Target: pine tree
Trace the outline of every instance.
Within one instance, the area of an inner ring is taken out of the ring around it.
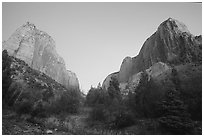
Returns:
[[[172,134],[190,134],[190,132],[193,127],[193,123],[191,119],[190,120],[190,115],[187,111],[187,109],[183,102],[179,97],[179,92],[176,90],[172,90],[168,92],[167,93],[166,100],[164,100],[161,104],[163,115],[160,119],[159,117],[159,121],[163,129],[165,129],[165,131],[169,132]]]
[[[120,92],[119,83],[117,79],[113,77],[112,76],[108,89],[108,93],[109,95],[112,99],[116,97],[118,100],[120,97]]]
[[[99,82],[97,86],[97,89],[102,89],[101,83]]]
[[[135,96],[134,95],[134,100],[135,102],[133,106],[136,108],[134,108],[136,115],[138,115],[142,117],[146,117],[146,114],[144,108],[145,110],[144,104],[144,100],[146,92],[150,91],[149,90],[149,86],[148,75],[145,71],[143,72],[142,72],[140,80],[138,85],[134,92]]]
[[[11,63],[11,59],[8,54],[7,50],[4,50],[2,53],[2,97],[3,101],[7,102],[8,100],[8,96],[9,96],[7,92],[12,80],[11,79],[11,71],[10,67]]]

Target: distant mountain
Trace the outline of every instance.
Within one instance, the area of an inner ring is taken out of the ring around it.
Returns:
[[[160,64],[158,68],[157,72],[158,74],[159,72],[158,71],[163,71],[163,69],[167,69],[167,66],[183,64],[192,63],[192,62],[201,64],[202,60],[202,36],[194,36],[194,35],[190,33],[185,24],[182,23],[174,19],[170,18],[160,24],[156,32],[146,40],[141,49],[138,55],[132,58],[130,57],[126,57],[123,61],[121,65],[120,70],[118,73],[110,74],[104,81],[102,87],[106,89],[108,88],[109,84],[110,77],[113,75],[117,77],[122,89],[123,87],[129,83],[134,80],[135,75],[139,74],[138,73],[147,69],[151,69],[152,68],[150,67],[159,62],[165,63],[169,65],[164,65],[165,68],[161,69],[161,63]]]
[[[7,50],[9,55],[20,59],[24,61],[32,68],[36,70],[38,70],[44,73],[66,87],[68,89],[79,89],[79,83],[76,74],[66,69],[65,63],[63,58],[59,56],[59,55],[56,50],[54,40],[46,33],[37,29],[35,25],[31,23],[27,22],[26,24],[20,27],[12,34],[8,40],[3,42],[3,50],[5,49]]]

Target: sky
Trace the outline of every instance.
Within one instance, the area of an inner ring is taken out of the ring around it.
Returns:
[[[178,20],[184,23],[193,35],[198,35],[202,34],[202,3],[157,3],[159,2],[151,3],[137,3],[139,2],[127,3],[123,2],[105,3],[100,2],[94,3],[87,2],[85,3],[77,2],[79,3],[73,3],[69,2],[65,3],[8,3],[2,3],[2,40],[7,40],[15,30],[24,24],[28,21],[35,24],[38,29],[47,32],[55,41],[58,54],[65,59],[67,69],[75,72],[79,80],[80,86],[83,92],[87,93],[91,86],[97,86],[99,82],[102,84],[103,80],[111,73],[118,71],[123,60],[126,56],[134,57],[138,54],[145,40],[153,34],[161,23],[170,17]]]

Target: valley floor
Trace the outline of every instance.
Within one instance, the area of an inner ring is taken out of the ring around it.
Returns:
[[[89,121],[88,120],[88,114],[90,110],[90,108],[83,108],[83,110],[78,114],[72,115],[52,116],[48,118],[34,119],[30,120],[32,119],[27,115],[18,116],[14,111],[7,109],[3,109],[2,114],[2,134],[5,135],[42,135],[46,134],[61,135],[117,135],[134,134],[138,134],[142,135],[147,134],[151,135],[152,134],[162,134],[156,129],[154,129],[154,121],[152,120],[139,120],[137,125],[132,126],[121,130],[114,130],[105,128],[99,123],[93,123],[91,126]],[[202,126],[201,122],[198,130],[200,131],[196,134],[202,134]],[[146,125],[148,125],[148,129],[147,127]]]
[[[2,134],[5,135],[34,135],[51,134],[61,135],[65,134],[68,135],[73,133],[68,132],[58,131],[53,131],[46,128],[42,125],[33,123],[26,120],[22,118],[17,116],[16,113],[8,110],[3,110],[2,121]],[[51,131],[52,133],[49,132]]]
[[[44,119],[40,119],[36,120],[36,119],[32,121],[26,118],[26,117],[30,117],[28,115],[24,115],[20,116],[16,114],[16,113],[12,111],[7,109],[8,110],[3,110],[2,114],[2,134],[5,135],[40,135],[45,134],[64,135],[69,135],[76,134],[72,128],[82,127],[83,125],[83,123],[81,122],[84,117],[81,115],[73,115],[69,116],[69,120],[72,121],[72,122],[67,129],[61,127],[57,124],[55,122],[57,121],[53,121],[51,120],[48,124]],[[77,122],[77,126],[76,124]]]
[[[98,135],[105,134],[103,135],[110,134],[125,134],[124,132],[111,130],[103,129],[103,127],[98,124],[95,123],[95,126],[90,126],[88,120],[88,114],[90,110],[90,108],[84,108],[79,114],[66,116],[63,118],[60,116],[52,116],[48,118],[44,119],[36,119],[30,120],[30,119],[29,115],[24,115],[20,116],[13,111],[9,109],[3,109],[2,114],[2,134],[5,135],[41,135],[45,134],[62,135],[88,135],[86,134],[93,135]]]

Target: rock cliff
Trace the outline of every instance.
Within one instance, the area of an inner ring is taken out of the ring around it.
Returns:
[[[186,26],[182,23],[174,19],[170,18],[160,24],[157,30],[151,37],[147,39],[143,45],[139,55],[133,58],[133,63],[132,74],[137,73],[152,66],[153,64],[160,61],[161,62],[173,64],[177,64],[193,62],[200,61],[200,63],[202,59],[201,52],[201,46],[196,37],[189,32]]]
[[[127,56],[123,61],[119,72],[118,73],[118,79],[119,83],[130,83],[136,81],[138,82],[138,73],[142,71],[147,71],[149,75],[157,75],[159,74],[168,68],[166,64],[172,65],[176,65],[190,63],[192,62],[201,64],[202,60],[202,36],[195,36],[189,32],[185,24],[175,19],[170,18],[160,24],[156,32],[147,39],[144,43],[138,55],[132,58]],[[102,84],[108,86],[107,81]],[[160,62],[159,64],[155,65],[153,64]],[[154,66],[151,68],[149,67]]]
[[[44,73],[52,78],[56,81],[63,85],[68,89],[79,89],[79,83],[76,74],[68,70],[66,70],[65,63],[62,57],[60,57],[56,50],[54,40],[46,33],[37,29],[35,25],[28,22],[27,23],[16,30],[11,36],[8,40],[3,42],[3,50],[5,49],[7,50],[9,55],[20,59],[24,61],[32,68],[40,71]]]

